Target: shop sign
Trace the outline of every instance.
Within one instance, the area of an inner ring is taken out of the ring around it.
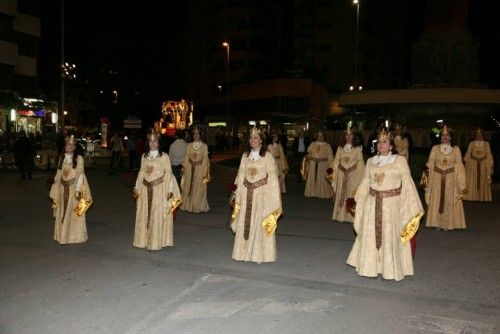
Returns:
[[[43,109],[38,109],[40,110],[18,110],[17,113],[19,116],[28,117],[38,117],[42,118],[45,117],[46,113],[47,112]]]

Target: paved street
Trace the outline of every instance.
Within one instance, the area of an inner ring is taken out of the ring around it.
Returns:
[[[87,172],[95,202],[87,217],[89,240],[86,244],[60,246],[52,240],[53,222],[47,198],[46,178],[53,172],[38,174],[32,181],[20,181],[15,171],[0,171],[0,333],[308,333],[500,333],[500,186],[494,186],[496,202],[488,204],[465,204],[468,230],[444,232],[423,228],[419,234],[414,276],[398,282],[360,277],[345,262],[354,240],[352,225],[331,222],[332,203],[327,200],[306,199],[302,196],[303,184],[297,184],[294,177],[287,181],[289,191],[283,198],[285,214],[278,229],[278,262],[270,264],[239,263],[231,259],[233,236],[226,227],[228,214],[226,186],[233,182],[236,170],[214,166],[214,175],[209,187],[210,213],[200,215],[179,213],[175,225],[175,247],[153,252],[132,247],[135,208],[128,182],[135,179],[135,175],[124,173],[107,177],[105,165],[101,164]]]

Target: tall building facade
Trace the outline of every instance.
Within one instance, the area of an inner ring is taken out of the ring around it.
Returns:
[[[24,96],[37,94],[39,89],[38,66],[38,62],[40,51],[40,45],[41,27],[39,15],[39,2],[31,0],[0,0],[0,89],[8,90]]]
[[[300,115],[306,117],[313,108],[320,114],[320,109],[328,103],[328,91],[304,75],[304,71],[294,69],[294,23],[295,13],[293,1],[279,0],[226,0],[198,1],[188,1],[186,11],[187,34],[186,63],[188,64],[185,78],[187,97],[197,101],[205,120],[226,120],[234,124],[242,124],[252,120],[265,120],[278,119],[285,120],[289,116]],[[200,112],[194,114],[200,116]]]
[[[321,83],[334,93],[345,91],[355,81],[354,74],[356,15],[356,9],[351,0],[340,1],[336,0],[294,0],[294,7],[295,16],[293,41],[294,53],[294,67],[304,72],[304,76],[308,76]]]

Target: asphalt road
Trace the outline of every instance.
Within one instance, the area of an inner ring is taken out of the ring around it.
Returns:
[[[288,180],[288,192],[283,198],[285,215],[280,223],[277,237],[278,261],[271,264],[240,263],[231,259],[233,236],[226,226],[228,214],[226,186],[234,180],[235,170],[214,166],[214,175],[209,187],[210,213],[197,215],[180,212],[175,223],[175,247],[153,252],[132,247],[135,209],[129,185],[136,177],[129,173],[107,176],[103,165],[87,171],[95,202],[87,217],[89,240],[86,244],[61,246],[52,240],[53,223],[47,198],[46,178],[53,173],[38,173],[33,180],[21,181],[15,171],[0,171],[0,333],[391,333],[500,333],[500,187],[495,185],[495,202],[487,204],[466,203],[467,230],[443,232],[424,228],[419,233],[414,276],[398,282],[360,277],[345,262],[354,240],[351,224],[331,222],[332,201],[307,199],[302,196],[303,184],[296,183],[294,177]]]

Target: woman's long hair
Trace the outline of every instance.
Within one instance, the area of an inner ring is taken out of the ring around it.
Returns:
[[[146,144],[144,148],[144,158],[146,158],[150,151],[151,150],[149,144],[149,140],[150,139],[146,138]],[[161,137],[157,140],[158,142],[158,157],[161,157],[163,152],[162,153],[161,146]]]
[[[77,165],[77,159],[80,154],[81,156],[81,154],[77,152],[76,147],[75,150],[72,154],[73,154],[72,161],[72,168],[75,169]],[[62,168],[63,163],[64,159],[66,153],[63,153],[60,158],[59,161],[58,165],[58,169],[61,170]]]
[[[267,143],[266,136],[265,132],[261,130],[258,134],[261,140],[261,147],[259,151],[259,155],[262,157],[264,157],[267,151]],[[250,153],[252,150],[252,148],[249,142],[247,147],[246,156],[248,157]]]

